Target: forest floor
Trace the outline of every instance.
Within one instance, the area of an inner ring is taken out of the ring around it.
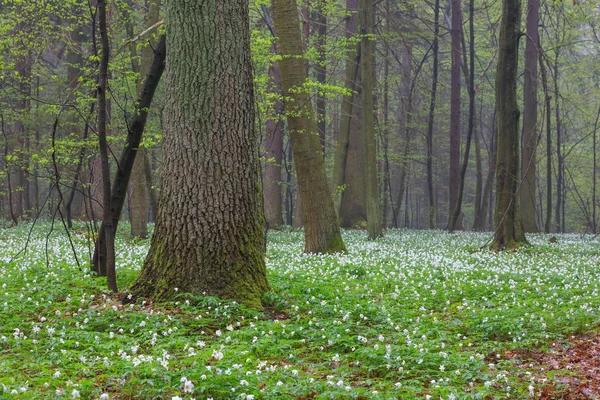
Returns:
[[[263,299],[267,307],[260,312],[209,296],[194,296],[178,293],[175,302],[156,304],[146,301],[124,306],[106,288],[106,279],[92,277],[85,263],[79,269],[66,236],[57,223],[49,236],[50,224],[33,227],[29,225],[0,231],[0,399],[208,399],[484,399],[503,398],[582,399],[599,397],[600,329],[600,241],[592,236],[558,235],[556,244],[545,234],[529,236],[532,246],[513,253],[496,254],[485,250],[490,234],[395,230],[376,242],[368,242],[363,231],[344,231],[348,254],[322,256],[302,254],[303,232],[270,232],[267,256],[268,272],[272,290]],[[122,295],[138,273],[150,241],[131,240],[122,232],[117,241],[118,277]],[[88,259],[91,249],[83,225],[73,231],[73,242],[81,263]],[[120,231],[129,232],[125,223]]]

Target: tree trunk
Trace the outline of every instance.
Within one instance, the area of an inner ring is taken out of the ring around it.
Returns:
[[[600,107],[599,107],[597,115],[594,126],[593,135],[593,156],[592,191],[592,224],[591,228],[593,233],[596,234],[597,232],[597,218],[596,214],[597,208],[596,200],[597,196],[597,133],[598,123],[600,119]]]
[[[436,100],[439,63],[438,59],[439,43],[439,26],[440,0],[436,0],[434,8],[434,31],[433,54],[433,69],[431,93],[431,97],[429,109],[428,124],[426,142],[427,151],[426,154],[427,180],[429,215],[429,229],[435,229],[437,225],[437,216],[433,180],[433,134],[435,114],[435,106]]]
[[[371,241],[383,236],[380,218],[379,196],[378,183],[376,150],[374,126],[373,70],[373,50],[374,44],[370,35],[373,35],[373,25],[374,17],[372,0],[361,0],[360,22],[361,30],[361,84],[362,88],[361,95],[361,123],[363,142],[363,146],[365,150],[365,179],[368,237]]]
[[[499,58],[496,75],[496,101],[498,129],[496,184],[495,228],[494,239],[490,247],[494,250],[514,250],[526,241],[519,213],[518,185],[519,181],[519,121],[520,113],[516,97],[518,58],[518,48],[520,31],[521,9],[520,0],[504,0],[499,39]]]
[[[353,93],[356,89],[356,82],[358,77],[360,58],[360,46],[349,48],[346,60],[346,67],[345,88],[353,94],[343,96],[341,108],[341,118],[335,155],[334,159],[333,180],[333,196],[335,200],[335,210],[343,226],[345,226],[342,221],[342,201],[346,188],[343,186],[346,181],[346,171],[349,149],[352,119],[355,112],[354,105],[355,96]],[[356,32],[357,24],[357,16],[358,0],[347,0],[346,5],[346,10],[349,15],[346,20],[345,26],[347,39],[351,38]]]
[[[481,230],[480,226],[481,222],[480,218],[481,214],[481,210],[483,199],[483,167],[481,151],[481,136],[479,128],[477,122],[474,125],[474,137],[475,141],[476,161],[476,185],[474,203],[474,215],[473,230]],[[481,110],[481,103],[480,108]]]
[[[250,50],[248,2],[244,0],[230,0],[214,2],[209,6],[183,0],[169,0],[166,11],[169,26],[167,30],[168,52],[161,194],[155,228],[150,249],[142,270],[132,289],[133,294],[158,299],[170,298],[179,290],[197,295],[206,294],[234,300],[251,307],[261,308],[261,296],[269,289],[264,258],[264,239],[259,182],[258,140],[254,127],[253,83]]]
[[[556,127],[556,143],[557,165],[557,180],[556,185],[557,189],[556,198],[556,228],[557,232],[562,233],[564,229],[564,222],[561,218],[562,203],[563,199],[564,161],[562,155],[562,134],[561,130],[562,128],[560,111],[559,92],[559,82],[558,78],[559,70],[559,61],[560,47],[556,47],[555,51],[554,70],[554,76],[555,109]]]
[[[148,181],[146,172],[147,156],[147,151],[143,148],[139,148],[134,162],[130,184],[131,189],[130,204],[131,237],[147,238],[148,234],[147,224],[148,222],[148,209],[150,194],[152,187],[152,178]],[[154,42],[155,41],[151,40],[142,47],[141,56],[141,62],[138,67],[134,62],[133,68],[134,72],[138,73],[137,88],[137,94],[139,95],[142,88],[144,77],[147,75],[152,63]],[[151,27],[156,24],[159,20],[161,0],[150,0],[146,17],[146,27]],[[136,44],[132,42],[132,59],[136,60]],[[133,39],[133,30],[129,34]]]
[[[352,114],[349,124],[349,139],[343,185],[344,189],[342,195],[340,222],[341,226],[348,228],[364,227],[367,221],[365,179],[365,165],[364,148],[361,127],[361,109],[360,105],[361,93],[361,89],[359,84],[357,84],[358,93],[355,93],[352,100],[354,104],[352,108]],[[360,67],[357,79],[357,83],[360,79]]]
[[[467,86],[469,94],[469,107],[468,126],[467,139],[463,161],[460,173],[460,178],[458,194],[456,202],[456,206],[450,217],[449,228],[450,233],[458,228],[458,223],[462,213],[461,211],[464,192],[465,179],[468,165],[471,143],[474,128],[475,106],[475,89],[474,72],[475,48],[474,43],[475,39],[474,28],[474,0],[469,0],[469,16],[470,38],[469,48],[470,50],[470,63],[468,73]]]
[[[299,19],[295,0],[273,0],[274,25],[279,38],[279,51],[283,58],[280,62],[281,80],[294,159],[298,180],[298,187],[302,204],[302,214],[305,231],[305,251],[309,253],[331,253],[345,250],[328,184],[320,142],[309,95],[302,87],[307,79],[306,70],[307,61],[302,58],[302,38],[299,26]]]
[[[488,157],[488,170],[483,189],[481,206],[479,215],[476,219],[476,223],[473,230],[483,231],[487,228],[492,229],[493,223],[488,222],[491,218],[488,217],[492,210],[492,203],[493,187],[496,171],[496,164],[497,154],[496,150],[497,144],[497,134],[496,113],[494,113],[492,124],[492,128],[490,149]]]
[[[98,0],[99,29],[101,37],[101,44],[102,48],[98,84],[98,133],[102,171],[103,205],[103,215],[102,219],[105,230],[105,242],[106,250],[103,267],[99,269],[106,271],[107,281],[109,290],[116,292],[117,288],[115,262],[115,226],[112,222],[111,217],[111,188],[110,177],[109,152],[107,140],[107,104],[106,93],[108,89],[108,71],[110,51],[109,44],[108,31],[106,21],[106,0]]]
[[[383,127],[381,137],[381,144],[383,155],[383,188],[382,192],[383,200],[383,218],[382,225],[385,230],[387,228],[388,218],[390,187],[390,175],[389,152],[389,87],[390,65],[389,58],[390,52],[389,46],[385,44],[384,61],[383,101]],[[386,23],[385,27],[386,35],[390,35],[391,30],[390,17],[390,0],[386,0],[385,5],[385,15]]]
[[[523,124],[522,157],[520,199],[523,228],[526,232],[538,232],[536,205],[536,150],[538,142],[537,107],[537,92],[538,88],[537,75],[537,61],[539,6],[539,0],[528,0],[527,11],[527,23],[524,80],[524,101]]]
[[[128,185],[137,152],[145,126],[149,109],[151,105],[154,94],[163,72],[165,65],[165,37],[161,36],[156,46],[154,58],[150,70],[145,80],[144,86],[141,92],[134,116],[129,125],[126,141],[127,145],[122,150],[113,182],[111,205],[111,216],[112,224],[116,230],[124,203],[126,198]],[[100,268],[106,253],[106,247],[104,238],[105,234],[104,222],[100,228],[97,241],[95,245],[92,266],[92,270],[102,275]],[[93,207],[90,208],[93,213]]]
[[[263,184],[264,207],[266,223],[270,227],[280,226],[284,225],[282,214],[282,174],[281,170],[282,166],[283,148],[283,130],[284,124],[283,119],[277,119],[269,118],[266,123],[265,152],[265,156],[267,160],[265,164],[265,176]],[[275,61],[270,64],[268,73],[269,77],[268,91],[281,96],[281,88],[279,63]],[[283,104],[278,97],[274,102],[273,107],[273,112],[276,117],[283,115]],[[276,51],[275,45],[271,50]]]
[[[538,58],[545,101],[546,127],[546,173],[547,177],[546,186],[546,218],[544,226],[545,233],[550,233],[552,230],[552,173],[552,162],[551,117],[552,113],[551,98],[546,68],[544,60],[544,55],[538,38]]]
[[[316,26],[317,41],[316,46],[318,53],[317,63],[315,68],[316,78],[317,82],[321,85],[326,85],[327,75],[326,43],[327,27],[326,0],[319,0],[318,4],[317,15],[314,19]],[[326,115],[326,103],[325,90],[319,89],[316,100],[317,126],[322,149],[325,156],[326,144],[326,128],[327,124]]]
[[[451,31],[452,53],[450,116],[450,161],[449,184],[449,210],[448,212],[449,220],[457,206],[460,181],[460,159],[461,153],[460,145],[461,93],[461,79],[460,75],[461,63],[462,10],[461,0],[452,0],[452,24]],[[460,215],[455,224],[455,229],[462,230],[462,219]]]

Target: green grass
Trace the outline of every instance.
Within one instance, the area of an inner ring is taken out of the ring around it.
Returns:
[[[176,302],[161,304],[141,303],[123,306],[106,289],[105,279],[91,277],[85,264],[79,271],[65,236],[58,229],[46,240],[49,224],[34,228],[27,252],[16,255],[24,246],[30,226],[0,230],[0,399],[27,399],[98,398],[103,394],[116,399],[171,399],[174,395],[187,399],[300,399],[304,398],[433,399],[527,398],[541,387],[532,370],[524,370],[523,364],[500,356],[507,350],[544,348],[552,341],[563,340],[565,336],[595,330],[600,322],[600,244],[596,238],[559,234],[557,244],[549,244],[547,235],[531,235],[533,246],[516,253],[498,254],[478,250],[489,238],[489,234],[404,231],[389,231],[383,239],[368,243],[365,232],[349,231],[343,233],[349,252],[342,255],[303,255],[302,232],[275,232],[269,235],[268,270],[272,291],[262,300],[269,305],[262,313],[211,297],[197,297],[181,294]],[[126,288],[136,277],[150,242],[133,241],[122,235],[117,240],[119,288]],[[88,259],[89,249],[84,234],[73,235],[80,261]],[[192,393],[184,391],[184,377],[194,385]]]

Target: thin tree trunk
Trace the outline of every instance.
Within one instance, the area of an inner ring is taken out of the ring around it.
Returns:
[[[439,46],[439,28],[440,0],[436,0],[434,8],[434,26],[433,59],[433,69],[431,95],[429,110],[426,144],[427,150],[426,155],[427,181],[429,208],[429,229],[435,229],[437,225],[437,216],[433,180],[433,134],[435,114],[435,107],[437,91],[439,60],[438,52]]]
[[[115,264],[115,225],[113,225],[111,218],[111,191],[110,176],[109,153],[107,141],[107,107],[106,94],[108,87],[109,43],[106,19],[106,0],[98,0],[99,32],[100,30],[102,48],[100,64],[98,88],[98,134],[102,167],[103,209],[103,216],[102,220],[105,228],[105,241],[106,251],[102,270],[106,271],[107,281],[109,290],[116,292],[117,288]]]
[[[481,226],[482,220],[480,219],[481,215],[481,211],[483,198],[483,168],[481,150],[481,141],[480,132],[478,128],[478,124],[476,122],[474,125],[474,132],[476,159],[476,185],[474,203],[474,215],[473,230],[477,231],[482,229]],[[480,108],[481,110],[481,103]]]
[[[148,180],[147,167],[147,152],[143,147],[138,149],[137,155],[133,167],[130,185],[131,189],[130,204],[131,236],[141,238],[147,238],[148,234],[147,224],[148,222],[148,207],[152,189],[152,176]],[[152,63],[154,40],[144,45],[141,52],[141,63],[138,65],[134,62],[132,66],[133,71],[139,74],[136,87],[138,97],[142,88],[144,77],[147,75]],[[161,0],[150,0],[148,6],[148,11],[146,17],[146,28],[154,26],[159,21]],[[136,60],[137,56],[136,44],[132,42],[131,46],[131,52],[132,60]],[[131,22],[129,22],[128,34],[133,40],[133,30]]]
[[[333,203],[330,194],[321,147],[313,112],[310,97],[305,91],[300,90],[307,79],[306,70],[307,61],[302,58],[302,38],[299,26],[298,13],[295,0],[273,0],[273,12],[275,29],[279,38],[279,53],[284,56],[280,63],[281,78],[290,136],[298,180],[298,186],[302,204],[302,213],[305,230],[305,251],[309,253],[330,253],[344,251],[345,247],[341,236]]]
[[[464,192],[465,178],[467,170],[472,137],[474,128],[475,106],[474,66],[475,54],[475,50],[474,43],[475,39],[474,28],[474,0],[470,0],[469,5],[469,18],[470,40],[469,46],[470,52],[470,62],[468,74],[469,109],[467,141],[462,165],[460,173],[460,180],[457,200],[456,201],[456,207],[450,217],[449,230],[451,232],[457,228],[457,224],[461,216],[461,210]]]
[[[282,119],[277,119],[269,118],[266,123],[265,152],[267,161],[265,164],[265,177],[263,185],[265,219],[268,226],[271,227],[284,225],[282,214],[282,174],[281,170],[282,166],[283,148],[283,131],[284,123]],[[268,71],[269,78],[268,89],[270,93],[274,93],[280,96],[281,92],[280,71],[278,62],[272,62]],[[274,115],[278,117],[283,114],[283,104],[278,98],[274,100],[273,109]],[[272,50],[274,53],[277,49],[273,46]]]
[[[325,0],[319,0],[317,14],[315,19],[317,39],[316,47],[318,54],[317,64],[315,69],[317,82],[321,85],[325,85],[327,80],[326,38],[327,32],[327,24],[326,5]],[[317,124],[321,146],[325,156],[326,144],[326,128],[327,124],[326,115],[326,103],[325,90],[320,89],[317,94],[316,104]]]
[[[448,190],[449,196],[449,209],[448,214],[450,223],[450,218],[455,210],[458,202],[460,182],[460,158],[461,154],[460,147],[461,137],[460,139],[461,99],[461,79],[460,75],[461,63],[462,10],[461,0],[452,0],[452,24],[451,28],[452,56],[451,81],[450,120],[450,161],[449,184]],[[455,229],[462,230],[462,217],[455,222]]]
[[[488,170],[483,190],[482,199],[482,203],[478,220],[481,222],[476,229],[482,231],[488,228],[493,229],[493,223],[489,222],[491,218],[493,201],[493,189],[496,172],[496,164],[497,154],[496,150],[497,144],[497,134],[496,113],[495,111],[494,114],[492,124],[492,128],[490,148],[488,162]]]
[[[556,132],[556,143],[557,165],[558,172],[556,186],[557,184],[556,205],[556,226],[557,232],[562,233],[563,231],[563,225],[561,219],[561,215],[563,196],[563,181],[564,161],[562,157],[562,140],[560,108],[559,95],[559,82],[558,78],[559,70],[559,60],[560,48],[556,46],[554,65],[554,82],[555,104]]]
[[[525,232],[539,232],[536,217],[536,150],[538,142],[537,105],[537,92],[538,88],[537,73],[537,49],[539,41],[538,36],[539,0],[528,0],[526,22],[527,26],[525,56],[524,87],[523,137],[522,144],[522,160],[521,175],[522,181],[520,191],[521,213]]]
[[[546,129],[546,173],[547,177],[546,186],[546,218],[544,226],[545,233],[550,233],[552,230],[552,182],[552,156],[551,119],[552,113],[551,98],[547,74],[546,68],[544,60],[544,55],[538,38],[538,58],[545,101]]]
[[[382,195],[384,200],[383,205],[383,218],[382,225],[384,229],[387,228],[388,218],[389,196],[391,192],[390,189],[390,180],[389,149],[389,69],[390,65],[389,58],[389,47],[385,45],[384,61],[383,104],[383,126],[381,138],[383,157],[383,191]],[[386,27],[385,25],[386,34],[389,35],[391,31],[390,26],[390,0],[386,0],[385,9]]]
[[[127,145],[122,150],[113,182],[111,205],[111,220],[112,224],[116,230],[124,203],[126,198],[128,185],[138,147],[142,137],[146,122],[149,109],[152,103],[153,97],[163,72],[165,65],[165,39],[162,35],[159,39],[155,49],[155,53],[150,70],[145,80],[144,86],[141,92],[134,116],[129,125],[126,141]],[[99,266],[103,265],[103,260],[106,250],[104,238],[105,234],[104,222],[100,228],[97,241],[95,246],[92,269],[100,274]]]
[[[345,87],[351,94],[343,96],[341,108],[340,127],[338,134],[338,138],[334,160],[333,179],[333,196],[335,200],[335,207],[336,213],[341,221],[341,216],[342,200],[346,178],[346,168],[349,148],[352,117],[354,113],[353,94],[356,88],[360,59],[360,46],[348,49],[348,54],[346,60],[346,68]],[[350,38],[356,33],[358,0],[347,0],[346,7],[346,11],[351,14],[346,20],[346,37]]]
[[[379,196],[378,185],[374,122],[373,79],[373,49],[374,45],[371,36],[373,33],[373,25],[374,17],[372,0],[361,0],[360,22],[361,30],[361,84],[362,88],[361,95],[361,121],[363,144],[365,151],[365,172],[368,238],[372,240],[376,239],[383,236],[380,219]]]
[[[496,75],[496,102],[498,125],[498,146],[496,180],[495,231],[493,243],[489,247],[495,251],[516,249],[526,241],[519,213],[518,185],[519,181],[519,121],[520,113],[516,97],[519,39],[520,32],[521,10],[520,0],[504,0],[503,5],[499,44],[499,58]]]
[[[596,120],[595,121],[593,135],[593,165],[592,188],[592,231],[595,235],[597,232],[597,219],[596,215],[597,205],[596,203],[597,193],[597,133],[598,123],[600,119],[600,107],[599,107]]]

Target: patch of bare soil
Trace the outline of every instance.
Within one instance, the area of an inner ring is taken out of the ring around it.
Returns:
[[[535,397],[543,400],[558,399],[570,400],[591,399],[600,399],[600,334],[573,337],[564,344],[553,343],[551,352],[505,352],[504,357],[511,359],[517,359],[523,368],[530,370],[534,375],[537,386]]]

